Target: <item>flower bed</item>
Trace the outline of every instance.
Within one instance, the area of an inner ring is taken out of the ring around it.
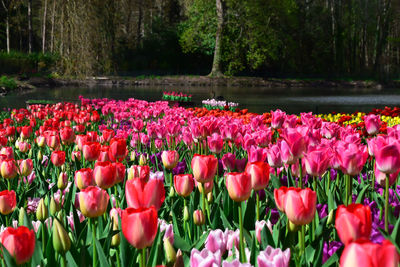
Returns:
[[[139,100],[86,99],[81,97],[79,103],[33,104],[27,109],[16,109],[0,113],[0,172],[1,176],[0,209],[2,254],[5,266],[20,264],[51,266],[265,266],[335,266],[339,263],[344,266],[397,266],[399,262],[400,224],[400,188],[398,178],[400,167],[400,108],[388,108],[367,114],[310,114],[290,115],[278,110],[260,115],[236,108],[232,110],[220,109],[169,107],[167,101],[150,102]]]

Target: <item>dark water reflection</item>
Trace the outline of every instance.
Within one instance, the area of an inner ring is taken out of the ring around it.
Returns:
[[[400,106],[400,89],[386,89],[382,91],[371,89],[349,89],[327,88],[269,88],[217,87],[188,87],[184,88],[152,87],[112,88],[98,87],[88,88],[67,87],[48,89],[40,89],[18,93],[12,93],[4,97],[0,98],[0,108],[15,107],[24,107],[26,100],[32,99],[64,101],[77,101],[80,94],[89,98],[105,98],[123,99],[134,98],[152,101],[160,100],[162,96],[162,91],[177,91],[193,95],[193,101],[196,106],[200,106],[202,100],[215,97],[223,97],[225,100],[239,103],[241,108],[247,108],[252,112],[256,112],[260,113],[279,108],[289,113],[297,113],[310,111],[324,113],[335,111],[340,112],[369,111],[373,108],[381,108],[385,106]]]

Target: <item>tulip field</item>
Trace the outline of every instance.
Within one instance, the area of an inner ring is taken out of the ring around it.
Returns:
[[[400,108],[375,109],[368,113],[340,114],[288,114],[280,110],[257,114],[244,109],[200,107],[196,108],[170,107],[167,101],[150,102],[139,100],[86,99],[80,96],[80,103],[62,103],[43,105],[31,105],[25,109],[14,109],[0,113],[0,184],[1,266],[190,266],[194,267],[265,266],[398,266],[400,261],[400,185],[398,177],[400,170]]]

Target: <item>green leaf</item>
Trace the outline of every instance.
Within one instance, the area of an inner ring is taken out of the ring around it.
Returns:
[[[205,241],[208,236],[209,232],[208,234],[208,230],[207,232],[203,233],[202,237],[201,235],[200,237],[193,245],[193,247],[199,250],[200,250],[200,249],[203,245]]]
[[[17,267],[17,265],[14,259],[9,253],[7,249],[1,244],[3,256],[7,267]]]
[[[251,246],[250,263],[251,264],[254,266],[255,266],[256,259],[258,255],[256,247],[256,238],[255,233],[253,233],[252,238]]]
[[[174,246],[179,249],[180,249],[185,252],[190,252],[192,247],[191,248],[190,244],[178,235],[175,235],[174,238]]]
[[[356,200],[356,203],[361,203],[361,205],[364,199],[364,197],[366,190],[368,190],[369,189],[369,185],[367,184],[361,191],[358,196]]]
[[[332,192],[330,189],[328,192],[328,213],[332,210],[337,208],[336,202],[335,202],[333,194],[332,196]]]
[[[97,253],[98,254],[98,258],[100,265],[100,266],[104,267],[108,267],[110,266],[105,255],[101,245],[99,241],[97,239],[95,240]]]
[[[308,263],[312,263],[313,261],[313,260],[315,253],[315,249],[311,246],[310,245],[306,247],[305,252],[306,256],[306,260]]]
[[[70,252],[71,251],[68,251],[65,256],[66,256],[67,264],[67,266],[74,267],[78,267],[77,263],[76,263],[74,258]]]
[[[397,221],[392,232],[391,237],[395,242],[396,244],[400,244],[400,220],[397,220]]]
[[[152,246],[151,249],[149,257],[146,266],[156,266],[158,261],[159,256],[160,252],[161,254],[162,248],[160,250],[161,244],[162,246],[161,237],[163,234],[160,233],[160,229],[158,229],[158,231]],[[179,236],[175,236],[175,241],[176,239]]]

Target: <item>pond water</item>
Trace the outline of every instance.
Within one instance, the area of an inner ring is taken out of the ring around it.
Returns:
[[[90,88],[74,87],[63,87],[50,89],[46,88],[10,94],[0,98],[0,108],[14,108],[26,106],[25,101],[30,99],[43,100],[69,101],[74,102],[78,101],[79,95],[90,98],[104,98],[123,99],[134,98],[152,101],[161,100],[163,91],[176,91],[193,95],[193,101],[195,106],[201,106],[201,101],[205,99],[219,97],[231,102],[238,102],[240,108],[247,108],[252,112],[262,113],[270,110],[279,108],[289,113],[312,112],[316,113],[341,112],[369,111],[373,108],[382,108],[386,106],[400,106],[400,89],[386,89],[382,91],[378,91],[373,89],[353,89],[323,88],[256,88],[230,87],[192,87],[180,88],[176,87],[170,88],[164,86],[162,87],[131,87],[117,88],[95,87]]]

